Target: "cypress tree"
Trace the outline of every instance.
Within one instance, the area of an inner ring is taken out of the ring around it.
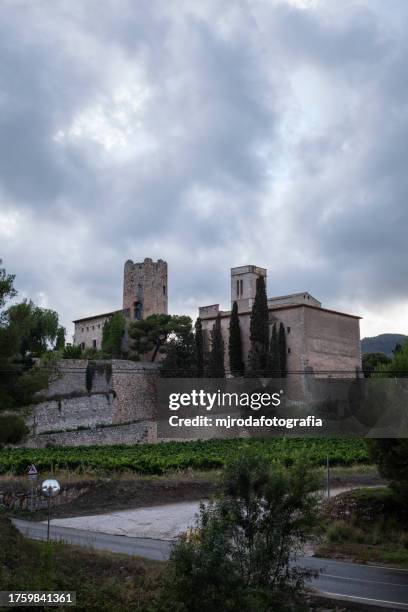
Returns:
[[[204,346],[203,339],[202,322],[200,317],[198,317],[195,324],[195,343],[196,351],[197,373],[197,377],[202,377],[204,372]]]
[[[264,276],[259,276],[256,282],[256,293],[251,315],[250,324],[250,341],[251,345],[249,357],[249,369],[252,375],[262,375],[267,373],[269,342],[269,324],[268,320],[269,316]]]
[[[281,375],[282,378],[286,377],[287,373],[287,350],[285,330],[283,323],[281,321],[279,329],[278,345],[279,349],[279,356]]]
[[[242,347],[241,332],[238,311],[238,306],[236,301],[234,301],[230,319],[229,330],[229,361],[231,373],[235,376],[243,376],[245,369],[245,367],[242,356]]]
[[[271,337],[269,348],[269,357],[268,364],[270,375],[274,378],[279,378],[281,374],[281,369],[279,348],[278,339],[278,335],[276,323],[274,323],[272,328],[272,332]]]
[[[218,314],[211,332],[211,348],[208,363],[208,376],[214,378],[225,378],[224,357],[224,343],[221,328],[221,316]]]

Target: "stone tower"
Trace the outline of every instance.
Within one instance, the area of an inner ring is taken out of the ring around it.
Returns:
[[[167,314],[168,310],[168,286],[167,263],[160,259],[156,262],[149,258],[145,258],[144,263],[135,263],[131,260],[126,261],[124,268],[123,303],[123,309],[128,311],[128,317],[132,320],[137,320],[144,319],[153,314]]]
[[[251,265],[247,265],[233,268],[231,268],[231,306],[235,300],[237,302],[239,311],[246,311],[251,309],[256,295],[256,281],[259,276],[263,276],[265,279],[265,285],[266,287],[267,271],[266,269]]]

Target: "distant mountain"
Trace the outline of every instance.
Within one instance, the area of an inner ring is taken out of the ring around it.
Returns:
[[[392,357],[392,353],[397,343],[403,345],[408,338],[406,335],[398,334],[385,333],[374,337],[367,337],[362,339],[361,344],[361,349],[363,354],[368,353],[381,352],[388,356]]]

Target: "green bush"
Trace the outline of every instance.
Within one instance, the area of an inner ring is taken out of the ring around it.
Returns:
[[[289,609],[295,599],[302,595],[306,581],[312,576],[311,572],[296,565],[296,558],[303,553],[303,549],[319,519],[318,513],[317,480],[307,463],[301,460],[288,469],[277,463],[273,464],[252,452],[246,452],[226,467],[222,492],[215,502],[201,507],[196,531],[179,539],[171,553],[168,573],[163,594],[168,610],[178,610],[210,612],[214,610],[252,612]]]
[[[326,536],[328,541],[332,543],[357,542],[362,542],[364,538],[362,531],[350,524],[343,521],[334,521],[328,528],[326,532]]]
[[[0,444],[14,444],[20,441],[29,431],[27,427],[23,418],[17,415],[0,415]]]

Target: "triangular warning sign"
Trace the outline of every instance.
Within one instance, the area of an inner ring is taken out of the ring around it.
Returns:
[[[32,464],[29,468],[28,475],[34,475],[38,474],[38,472],[34,464]]]

